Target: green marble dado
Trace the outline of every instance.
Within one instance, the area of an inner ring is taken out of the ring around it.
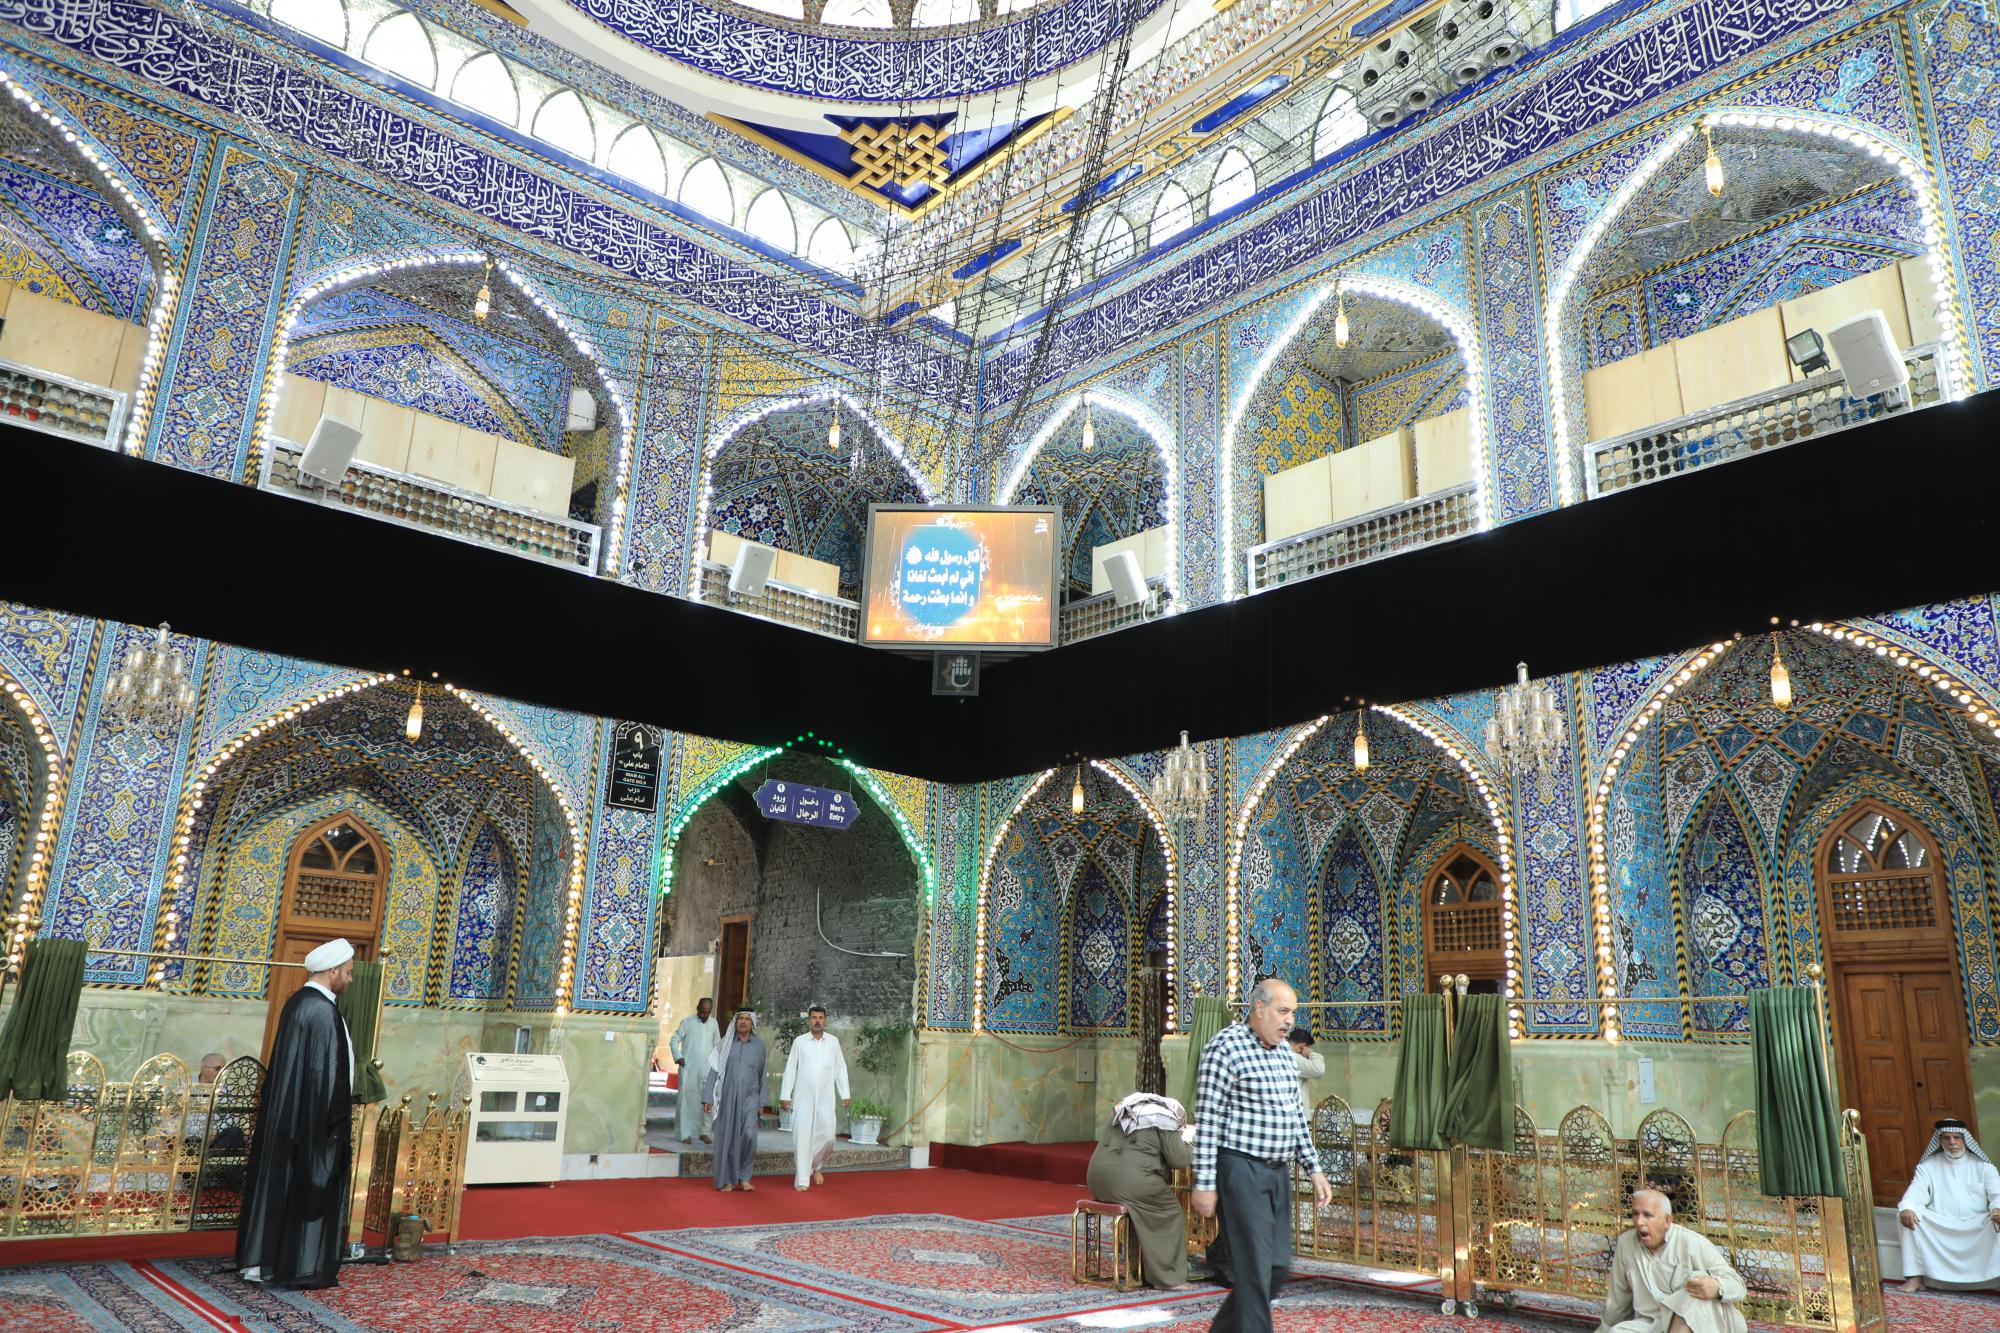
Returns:
[[[391,1006],[385,1008],[376,1049],[391,1100],[408,1095],[421,1105],[432,1092],[449,1099],[465,1095],[465,1056],[475,1051],[514,1051],[517,1028],[527,1027],[531,1051],[563,1055],[572,1089],[565,1150],[568,1155],[645,1152],[643,1131],[647,1072],[657,1025],[643,1016],[568,1016],[558,1022],[548,1013],[515,1013]],[[194,1070],[205,1053],[218,1052],[228,1058],[260,1054],[266,1018],[265,1001],[177,995],[163,992],[87,988],[81,1000],[71,1047],[97,1056],[113,1079],[128,1079],[145,1059],[162,1052],[174,1054]]]

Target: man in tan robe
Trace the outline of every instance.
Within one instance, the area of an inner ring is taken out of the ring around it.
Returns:
[[[1743,1280],[1708,1238],[1672,1222],[1672,1204],[1664,1193],[1650,1188],[1633,1191],[1632,1202],[1633,1229],[1621,1235],[1616,1242],[1603,1318],[1596,1333],[1746,1333],[1747,1322],[1738,1305],[1747,1291]]]

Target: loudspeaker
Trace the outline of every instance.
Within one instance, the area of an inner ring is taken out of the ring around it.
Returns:
[[[759,543],[743,542],[731,571],[728,587],[731,594],[738,596],[753,596],[763,591],[775,565],[776,549]]]
[[[1106,558],[1104,568],[1118,607],[1140,604],[1147,600],[1150,594],[1137,554],[1131,551],[1120,551]]]
[[[569,392],[566,431],[587,431],[595,428],[597,421],[597,403],[595,397],[587,388],[575,387]]]
[[[1826,330],[1825,339],[1846,381],[1849,395],[1858,398],[1870,397],[1900,388],[1909,382],[1908,368],[1881,312],[1873,309]]]
[[[318,422],[299,462],[299,471],[329,485],[339,485],[363,439],[359,429],[323,415]]]

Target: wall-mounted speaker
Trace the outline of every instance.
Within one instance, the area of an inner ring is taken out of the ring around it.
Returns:
[[[300,460],[299,471],[331,486],[340,484],[362,440],[361,430],[323,415],[316,426]]]
[[[569,392],[566,431],[586,431],[594,429],[597,423],[598,411],[596,398],[587,388],[573,387]]]
[[[753,596],[763,591],[773,571],[777,552],[774,547],[752,542],[743,542],[731,570],[728,587],[731,594],[737,596]]]
[[[1849,395],[1858,398],[1870,397],[1897,389],[1909,382],[1908,368],[1881,311],[1871,310],[1826,330],[1825,341],[1846,381]]]
[[[1118,606],[1130,606],[1145,602],[1150,594],[1137,553],[1128,550],[1115,553],[1105,559],[1104,570]]]

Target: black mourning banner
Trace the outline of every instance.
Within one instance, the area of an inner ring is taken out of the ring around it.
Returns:
[[[607,802],[610,806],[649,812],[656,811],[660,768],[661,729],[639,722],[619,722],[614,725],[612,762]]]

